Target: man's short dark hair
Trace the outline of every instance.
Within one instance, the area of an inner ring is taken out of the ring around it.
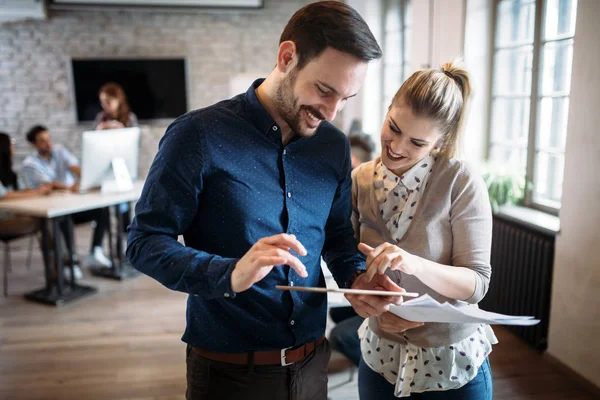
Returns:
[[[33,127],[26,133],[26,138],[29,143],[34,144],[35,144],[37,136],[40,133],[48,130],[45,126],[39,125],[37,125]]]
[[[310,4],[297,11],[288,22],[280,38],[280,44],[285,41],[294,41],[298,56],[297,68],[301,69],[311,60],[320,55],[327,47],[331,47],[339,51],[348,53],[364,61],[370,61],[381,57],[382,52],[367,24],[357,11],[342,2],[334,1],[323,1]]]

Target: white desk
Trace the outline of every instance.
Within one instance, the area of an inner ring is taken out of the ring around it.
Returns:
[[[0,200],[0,210],[7,211],[24,215],[49,219],[73,214],[94,209],[106,207],[126,202],[136,201],[140,197],[144,182],[142,181],[136,181],[132,191],[124,193],[105,194],[101,194],[99,190],[93,191],[83,194],[58,191],[46,196],[24,199]]]
[[[67,244],[70,257],[73,253],[73,235],[72,222],[69,216],[76,213],[96,209],[117,206],[122,203],[136,201],[140,195],[145,182],[137,181],[131,191],[123,193],[103,194],[98,190],[83,194],[64,192],[55,192],[48,196],[26,199],[0,200],[0,210],[38,218],[42,219],[42,250],[44,261],[46,280],[46,287],[24,295],[28,299],[58,306],[79,298],[97,292],[94,287],[75,284],[73,271],[71,271],[71,279],[68,285],[64,285],[64,280],[62,272],[62,249],[60,243],[60,222],[64,220],[68,222],[69,232],[70,237]],[[124,272],[124,264],[122,258],[122,237],[121,220],[117,232],[117,252],[118,264],[113,256],[113,249],[111,229],[108,227],[111,259],[114,267],[97,271],[97,275],[119,279],[123,279],[131,274]],[[52,264],[50,258],[50,247],[49,228],[53,233],[53,241],[54,259]],[[73,269],[73,259],[69,266]],[[121,218],[121,213],[117,212],[118,217]]]

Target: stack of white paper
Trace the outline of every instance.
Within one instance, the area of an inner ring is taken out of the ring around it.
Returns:
[[[535,325],[541,321],[531,316],[513,316],[490,312],[472,307],[456,307],[446,302],[441,304],[427,294],[405,302],[399,306],[390,306],[390,312],[409,321],[422,322],[455,323],[479,323],[509,325],[521,325],[528,326]]]

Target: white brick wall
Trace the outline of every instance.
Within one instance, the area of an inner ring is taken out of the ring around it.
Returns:
[[[305,0],[264,0],[264,9],[249,11],[206,11],[185,13],[162,11],[153,12],[111,11],[51,11],[47,20],[0,24],[0,131],[5,131],[17,139],[15,168],[31,150],[23,135],[33,124],[43,124],[48,126],[55,142],[64,144],[78,155],[80,151],[81,132],[92,126],[78,125],[69,75],[70,58],[101,57],[159,57],[174,56],[187,58],[189,98],[188,102],[190,109],[202,108],[229,96],[229,79],[241,73],[254,73],[265,76],[275,64],[278,39],[285,24],[295,11],[311,1]],[[158,142],[169,121],[143,126],[140,172],[145,173],[156,151]]]

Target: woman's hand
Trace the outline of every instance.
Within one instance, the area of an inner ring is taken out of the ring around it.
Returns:
[[[111,120],[109,121],[104,121],[99,124],[96,128],[96,130],[115,129],[125,128],[124,127],[124,125],[120,122],[116,120]]]
[[[387,312],[377,317],[380,328],[387,332],[394,333],[404,332],[410,329],[416,328],[424,325],[424,322],[419,322],[409,321],[399,317],[395,315],[390,312]]]
[[[45,183],[47,184],[43,184],[36,189],[35,189],[38,193],[40,195],[48,195],[52,192],[53,188],[53,184],[51,183]]]
[[[384,274],[387,269],[398,270],[410,275],[416,275],[421,267],[420,258],[411,254],[392,244],[386,242],[375,248],[373,248],[364,243],[359,244],[358,249],[367,256],[366,264],[367,268],[366,277],[369,281],[377,274]]]
[[[377,316],[388,311],[391,304],[400,305],[403,300],[402,296],[387,296],[369,295],[345,294],[346,299],[351,303],[357,314],[364,318],[373,316]],[[405,290],[397,285],[387,275],[377,275],[373,280],[366,280],[366,272],[356,277],[352,285],[352,289],[391,291],[398,292],[405,292]]]

